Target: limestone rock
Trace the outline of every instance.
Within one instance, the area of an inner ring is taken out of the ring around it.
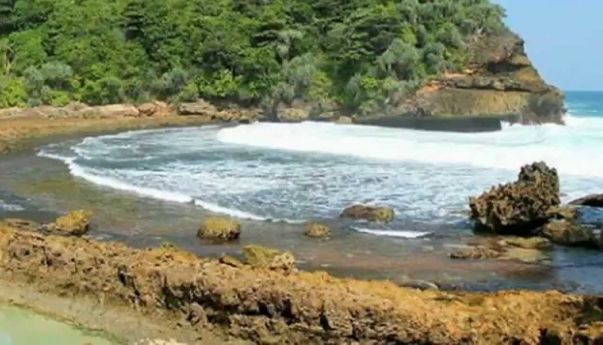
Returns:
[[[231,256],[226,255],[226,256],[221,257],[219,261],[223,264],[229,266],[233,267],[238,268],[243,266],[243,263],[239,260]]]
[[[556,170],[548,167],[544,162],[524,166],[521,170],[517,182],[511,183],[493,188],[489,191],[478,197],[470,199],[471,218],[475,221],[477,230],[485,230],[501,234],[512,234],[531,235],[550,218],[548,211],[560,204],[559,189],[559,180]]]
[[[222,217],[206,217],[203,221],[198,232],[198,237],[204,239],[229,241],[239,239],[241,232],[241,224],[233,219]]]
[[[471,260],[488,259],[499,258],[502,254],[501,252],[485,246],[476,246],[472,247],[460,249],[449,254],[450,258],[454,259]]]
[[[6,226],[23,231],[37,231],[42,229],[42,225],[36,222],[29,220],[8,218],[0,221],[0,226]]]
[[[58,218],[55,222],[49,225],[48,230],[51,233],[67,236],[81,236],[85,234],[89,231],[90,227],[91,219],[93,215],[92,211],[84,210],[78,210],[68,213],[68,214]]]
[[[312,223],[307,223],[305,227],[305,234],[307,237],[316,238],[324,238],[329,237],[331,232],[329,227],[327,225],[311,222]]]
[[[159,101],[154,101],[156,102],[152,102],[141,104],[137,108],[141,116],[149,117],[158,116],[165,116],[169,115],[172,111],[171,107],[167,103]]]
[[[251,245],[244,247],[244,256],[247,264],[259,268],[264,268],[272,270],[289,271],[295,270],[295,257],[289,252],[283,252],[273,249],[255,245]]]
[[[525,249],[536,249],[541,250],[550,249],[552,244],[548,239],[540,237],[532,237],[528,238],[518,237],[509,237],[497,242],[502,247],[513,247]]]
[[[566,246],[591,247],[598,247],[598,241],[593,231],[584,227],[577,223],[567,220],[555,220],[546,224],[542,229],[542,235],[551,240],[553,243]]]
[[[92,107],[89,111],[98,115],[98,116],[110,118],[113,117],[138,117],[140,113],[138,109],[132,105],[124,104],[112,104],[114,105],[109,105]]]
[[[593,194],[570,202],[570,205],[582,206],[595,207],[603,207],[603,194]]]
[[[579,207],[572,205],[564,206],[560,206],[552,207],[548,212],[550,219],[556,219],[577,220],[579,217]]]
[[[202,99],[201,99],[196,102],[186,103],[181,103],[178,108],[178,113],[181,115],[188,115],[209,116],[213,116],[219,112],[216,107],[210,103]]]
[[[353,119],[351,117],[345,116],[341,116],[337,118],[335,122],[338,124],[351,124],[353,123]]]
[[[342,213],[340,217],[343,218],[359,219],[366,220],[374,222],[387,223],[392,222],[395,216],[395,213],[393,209],[389,207],[370,206],[364,205],[353,205],[353,206],[346,208]]]
[[[306,109],[301,108],[287,107],[279,107],[277,110],[277,117],[280,122],[300,122],[308,120],[310,117],[310,111]]]

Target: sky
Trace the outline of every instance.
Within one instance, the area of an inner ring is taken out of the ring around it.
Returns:
[[[564,90],[603,90],[603,0],[491,0],[501,5],[507,10],[507,17],[506,21],[509,27],[520,35],[526,42],[526,48],[530,58],[546,81]]]

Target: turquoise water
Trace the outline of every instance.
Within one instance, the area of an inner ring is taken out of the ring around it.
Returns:
[[[113,343],[98,336],[91,335],[73,327],[50,319],[19,308],[0,304],[0,345],[81,345],[85,344],[90,345],[109,345]]]

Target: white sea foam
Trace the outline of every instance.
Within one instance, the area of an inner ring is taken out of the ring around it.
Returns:
[[[376,230],[364,228],[352,228],[356,231],[363,233],[377,236],[394,237],[399,238],[414,239],[423,238],[428,236],[432,234],[431,232],[408,231],[394,230]]]
[[[222,129],[217,136],[221,142],[270,149],[355,156],[365,158],[395,161],[411,161],[438,164],[459,164],[487,168],[517,171],[520,166],[536,161],[545,161],[559,170],[561,174],[593,177],[603,177],[603,160],[599,159],[603,145],[603,119],[566,116],[566,126],[551,124],[536,126],[505,125],[503,131],[483,133],[456,133],[421,131],[405,129],[393,129],[367,126],[341,125],[309,122],[297,124],[263,123]]]
[[[17,212],[25,210],[25,209],[23,206],[16,204],[4,201],[5,200],[0,199],[0,210],[2,210],[12,212]]]
[[[197,205],[209,211],[223,214],[238,218],[261,221],[266,220],[265,218],[249,213],[220,206],[216,204],[197,199],[181,193],[173,192],[152,188],[141,187],[112,178],[104,177],[89,171],[75,163],[75,157],[66,157],[51,153],[41,150],[38,155],[44,157],[62,161],[67,165],[69,170],[72,175],[83,179],[98,185],[114,189],[133,193],[142,196],[172,202]]]
[[[97,184],[153,198],[197,205],[211,211],[241,218],[299,223],[306,219],[337,217],[343,208],[355,203],[383,204],[395,207],[398,218],[415,220],[422,224],[461,220],[467,218],[461,211],[467,208],[467,196],[478,194],[492,185],[514,179],[520,166],[538,160],[544,160],[559,170],[565,200],[576,198],[603,188],[603,162],[600,158],[603,145],[603,119],[567,116],[567,125],[518,126],[505,125],[502,131],[490,133],[449,133],[323,123],[280,124],[264,123],[225,128],[211,127],[140,131],[90,138],[69,147],[46,147],[39,155],[66,162],[72,174]],[[375,235],[385,236],[406,235],[402,231],[370,230]],[[399,229],[407,225],[393,224]]]

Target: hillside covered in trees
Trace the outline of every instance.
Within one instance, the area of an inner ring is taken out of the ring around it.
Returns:
[[[376,111],[417,88],[432,76],[463,70],[468,60],[466,45],[477,37],[506,30],[502,22],[505,11],[485,0],[127,0],[0,0],[0,107],[48,105],[64,105],[71,101],[100,104],[161,99],[177,102],[197,99],[226,100],[266,106],[300,100],[318,106],[333,103],[364,113]]]

